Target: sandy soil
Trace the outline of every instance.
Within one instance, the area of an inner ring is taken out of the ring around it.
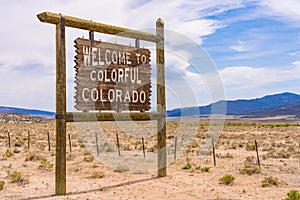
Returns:
[[[216,167],[213,162],[212,153],[202,155],[204,143],[208,133],[209,124],[200,124],[193,122],[181,122],[171,121],[167,125],[168,176],[161,178],[157,178],[156,165],[156,156],[155,123],[140,123],[137,127],[130,124],[121,124],[117,125],[107,122],[96,125],[101,127],[101,131],[95,131],[96,128],[91,125],[68,124],[67,133],[71,135],[72,149],[71,153],[68,142],[67,149],[67,194],[63,196],[55,196],[55,124],[0,124],[0,180],[5,182],[4,188],[0,192],[1,199],[256,199],[283,199],[291,189],[300,189],[300,124],[294,123],[266,123],[226,122],[219,138],[216,142]],[[185,144],[178,139],[177,159],[174,161],[174,137],[189,138],[189,134],[193,136],[191,142],[188,138]],[[235,178],[232,184],[227,185],[220,182],[220,178],[228,174]],[[261,166],[260,172],[257,164],[254,140],[257,140]],[[98,133],[99,151],[99,156],[95,147],[95,133]],[[116,132],[120,141],[120,158],[116,146]],[[141,137],[145,138],[145,160],[143,156]],[[50,134],[51,151],[49,151],[47,135],[48,130]],[[262,181],[269,177],[270,182],[262,188]],[[7,131],[11,134],[11,146],[9,149]],[[28,150],[28,131],[30,131],[30,145]],[[189,163],[191,169],[181,169]],[[209,167],[208,172],[203,171],[205,167]],[[247,175],[255,170],[259,172]]]

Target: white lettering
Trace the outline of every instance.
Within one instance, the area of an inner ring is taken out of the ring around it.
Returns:
[[[129,76],[129,74],[128,74],[130,69],[129,68],[125,68],[125,70],[124,68],[125,73],[124,77],[125,75],[124,80],[125,78],[124,82],[127,83],[127,80]]]
[[[123,77],[124,73],[122,68],[119,68],[118,71],[118,82],[122,82],[123,83],[124,82]]]
[[[111,78],[112,82],[117,82],[117,73],[116,69],[113,69],[111,73]]]
[[[146,99],[146,95],[144,91],[141,91],[139,97],[141,103],[145,103]]]
[[[141,57],[141,60],[143,64],[145,64],[147,60],[146,55],[143,54]]]
[[[140,59],[139,61],[140,57],[140,54],[138,53],[136,55],[137,63],[138,65],[140,63]]]
[[[136,82],[137,84],[141,84],[141,80],[139,80],[138,73],[139,75],[138,70],[138,68],[136,68],[136,77],[137,81]]]
[[[115,100],[115,91],[112,89],[111,88],[108,92],[108,99],[111,103],[112,102]]]
[[[101,70],[99,70],[97,75],[98,81],[103,81],[104,77],[103,71]]]
[[[116,90],[116,101],[117,103],[119,98],[119,102],[122,102],[122,90]]]
[[[132,95],[132,101],[133,103],[137,103],[138,102],[138,98],[139,96],[137,91],[133,90]]]
[[[110,52],[110,50],[108,49],[106,49],[105,54],[105,58],[106,64],[111,64],[109,60],[108,60]]]
[[[94,103],[95,102],[98,100],[99,96],[99,94],[97,88],[93,88],[91,91],[91,99]]]
[[[106,76],[108,76],[107,70],[104,71],[105,80],[103,81],[108,82],[110,82],[110,79]]]
[[[88,100],[90,99],[85,97],[85,92],[89,92],[89,89],[88,88],[84,88],[82,91],[82,97],[85,102],[90,101]]]
[[[92,81],[96,81],[98,79],[92,75],[97,73],[94,69],[93,72],[92,70],[90,74],[90,78]]]
[[[118,63],[118,59],[117,52],[115,51],[113,51],[111,56],[112,62],[113,64],[117,64]]]
[[[128,90],[127,90],[125,94],[124,101],[125,102],[130,102],[130,94]]]
[[[126,64],[130,65],[131,63],[132,62],[128,59],[130,59],[130,55],[132,55],[128,52],[126,52]]]

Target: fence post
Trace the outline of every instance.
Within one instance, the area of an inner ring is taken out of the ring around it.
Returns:
[[[143,155],[145,159],[145,148],[144,141],[144,137],[142,137],[142,143]]]
[[[8,132],[8,143],[9,149],[11,147],[11,143],[10,132],[8,130],[7,134]]]
[[[259,156],[258,151],[258,145],[256,139],[255,141],[255,146],[257,158],[257,160],[259,168],[261,168]]]
[[[71,138],[71,134],[69,132],[68,136],[69,140],[69,145],[70,153],[72,153],[72,145]]]
[[[118,133],[117,131],[116,135],[117,141],[118,155],[120,158],[120,146]]]
[[[96,144],[97,156],[99,156],[99,151],[98,138],[97,133],[95,133]]]
[[[216,166],[216,160],[215,149],[215,145],[214,147],[215,143],[214,145],[214,140],[212,137],[212,146],[213,156],[214,166]]]
[[[52,150],[51,149],[50,135],[49,131],[47,131],[48,141],[48,151]]]
[[[28,149],[30,149],[30,131],[28,131]]]

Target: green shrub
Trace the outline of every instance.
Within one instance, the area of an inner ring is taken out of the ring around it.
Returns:
[[[0,181],[0,190],[3,190],[5,185],[5,182],[4,181]]]
[[[226,175],[219,179],[219,183],[222,184],[228,185],[232,185],[235,178],[231,175],[229,174]]]
[[[10,150],[9,149],[7,150],[6,151],[4,155],[4,157],[9,158],[14,156],[14,153]]]
[[[192,167],[190,163],[188,163],[181,168],[183,169],[191,169],[191,167]]]
[[[29,184],[29,181],[28,177],[23,176],[21,173],[22,172],[14,171],[11,173],[10,170],[7,171],[8,175],[8,179],[9,178],[11,183],[17,183],[23,185],[27,184],[28,182]]]
[[[94,178],[103,178],[105,175],[103,171],[93,171],[91,177]]]
[[[246,150],[249,151],[254,151],[255,149],[255,145],[250,143],[251,144],[247,143],[249,144],[246,144]]]
[[[94,156],[90,155],[88,155],[84,157],[84,161],[89,162],[95,161],[94,160]]]
[[[268,187],[273,185],[275,186],[279,185],[279,179],[275,177],[271,176],[269,177],[267,177],[263,180],[262,180],[261,184],[262,182],[262,187]]]
[[[41,158],[40,162],[38,166],[38,169],[45,170],[51,170],[53,168],[53,164],[52,164],[45,158]]]
[[[250,175],[255,174],[259,174],[260,172],[260,168],[257,166],[254,156],[249,156],[249,158],[248,156],[244,162],[244,168],[238,170],[242,174],[246,174]]]
[[[21,151],[19,149],[15,148],[13,152],[16,153],[20,153]]]
[[[41,155],[37,154],[34,152],[29,152],[26,156],[25,161],[34,161],[41,160],[42,159]]]
[[[296,190],[292,190],[288,192],[287,195],[288,197],[282,200],[300,200],[300,193]]]
[[[210,168],[210,167],[205,166],[201,168],[201,171],[204,172],[209,172]]]

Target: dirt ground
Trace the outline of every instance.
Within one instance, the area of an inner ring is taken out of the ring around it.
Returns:
[[[168,164],[166,177],[158,178],[156,166],[157,161],[156,130],[154,123],[142,122],[135,126],[129,123],[117,124],[106,122],[97,123],[96,127],[90,124],[78,124],[71,123],[67,125],[67,194],[63,196],[55,196],[55,123],[37,124],[0,124],[0,180],[4,185],[0,192],[1,199],[124,199],[251,199],[284,199],[290,190],[300,189],[300,122],[248,122],[242,121],[226,122],[219,137],[215,137],[215,143],[216,167],[213,161],[212,146],[206,144],[211,124],[207,123],[168,121],[167,126],[167,146]],[[255,141],[257,141],[260,164],[259,169],[255,147]],[[116,139],[118,132],[120,155],[119,157]],[[145,157],[144,159],[142,136],[144,140]],[[227,174],[227,181],[219,180]],[[48,131],[50,138],[50,150],[49,152]],[[71,150],[69,144],[69,134],[71,139]],[[8,132],[10,136],[10,149],[9,147]],[[28,130],[30,134],[30,139],[28,144]],[[233,182],[228,177],[234,177]],[[207,153],[203,153],[208,147]]]

